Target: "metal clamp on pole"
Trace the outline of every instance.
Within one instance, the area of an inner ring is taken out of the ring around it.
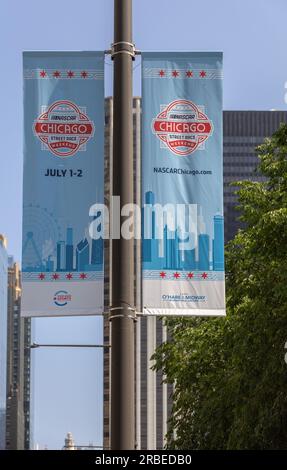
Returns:
[[[113,61],[114,56],[118,54],[127,54],[131,56],[134,61],[135,59],[136,51],[135,46],[134,44],[126,41],[121,41],[111,44],[111,58]]]
[[[111,306],[109,309],[109,321],[112,321],[112,319],[117,318],[126,318],[126,317],[130,318],[136,322],[137,320],[137,316],[136,318],[137,313],[135,308],[130,306],[126,307],[121,306],[113,307]],[[126,309],[134,313],[132,314],[121,314],[123,313],[115,314],[111,314],[111,312],[121,310],[123,310]]]
[[[45,347],[66,348],[108,348],[112,347],[110,345],[98,344],[39,344],[34,342],[30,345],[25,347],[25,349],[33,349],[41,347]]]

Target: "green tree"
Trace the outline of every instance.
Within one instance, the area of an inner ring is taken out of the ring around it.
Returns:
[[[238,195],[242,221],[246,223],[246,228],[239,231],[235,238],[227,247],[226,253],[227,291],[227,316],[207,319],[193,318],[167,319],[167,325],[172,340],[160,346],[155,354],[156,368],[162,370],[166,377],[166,381],[175,384],[173,412],[169,424],[168,447],[183,449],[287,449],[287,365],[284,360],[284,347],[287,340],[287,125],[283,124],[274,135],[257,148],[259,160],[258,171],[265,177],[265,181],[259,182],[244,181],[239,183]]]

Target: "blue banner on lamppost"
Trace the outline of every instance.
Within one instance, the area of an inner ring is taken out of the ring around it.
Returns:
[[[90,315],[103,313],[103,238],[90,238],[89,227],[91,220],[89,213],[90,207],[96,203],[103,203],[104,195],[104,52],[26,52],[23,57],[24,79],[24,178],[23,201],[22,298],[22,316]]]
[[[142,53],[142,98],[143,102],[142,121],[142,173],[143,181],[142,196],[143,200],[142,237],[143,313],[154,315],[225,315],[223,195],[222,128],[222,53]]]

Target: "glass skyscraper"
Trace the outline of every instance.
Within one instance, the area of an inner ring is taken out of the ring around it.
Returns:
[[[224,217],[225,243],[233,238],[237,231],[243,225],[238,219],[240,214],[236,208],[237,204],[237,197],[234,192],[238,188],[235,186],[230,186],[232,182],[244,180],[259,181],[263,181],[264,177],[255,171],[258,163],[258,158],[254,148],[263,143],[265,137],[270,137],[279,127],[281,122],[287,123],[287,111],[275,111],[223,111],[223,152],[224,180]]]

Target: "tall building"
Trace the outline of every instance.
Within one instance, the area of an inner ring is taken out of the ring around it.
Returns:
[[[76,265],[77,271],[81,271],[79,270],[85,271],[87,266],[89,265],[89,257],[90,259],[89,250],[89,244],[87,238],[84,239],[77,244],[76,253]]]
[[[31,434],[32,422],[31,413],[30,398],[31,394],[30,390],[31,382],[31,352],[30,348],[31,342],[31,318],[25,318],[24,321],[24,449],[29,451],[33,437]]]
[[[162,374],[151,370],[152,363],[149,359],[152,355],[157,345],[162,343],[166,338],[166,330],[160,319],[152,318],[138,318],[135,327],[136,375],[135,387],[136,397],[135,409],[136,419],[136,444],[138,449],[162,449],[164,445],[164,437],[167,431],[167,422],[171,406],[170,396],[172,391],[172,385],[162,385]],[[112,177],[112,149],[113,129],[112,125],[113,109],[113,102],[111,98],[106,98],[105,129],[105,201],[108,206],[111,197]],[[141,178],[140,158],[141,120],[141,103],[140,98],[134,98],[133,103],[134,138],[134,199],[140,206],[141,196],[140,182]],[[110,445],[110,352],[106,347],[104,356],[104,449],[108,449]],[[110,272],[111,268],[111,249],[105,239],[105,312],[110,304],[111,280]],[[140,311],[140,276],[141,246],[139,240],[135,244],[135,256],[137,260],[135,268],[135,305]],[[107,346],[110,342],[110,327],[109,320],[105,316],[104,325],[104,342]],[[153,203],[153,194],[147,194],[148,202]]]
[[[71,432],[68,432],[66,437],[65,440],[65,444],[63,448],[63,450],[76,450],[74,440]]]
[[[222,216],[220,215],[215,215],[214,218],[214,228],[213,251],[213,270],[218,271],[223,271],[224,269],[224,248],[222,244],[222,240],[224,235],[223,230],[224,232],[224,221]]]
[[[222,239],[223,229],[226,241],[232,239],[240,226],[238,219],[240,213],[235,209],[237,202],[235,193],[236,187],[229,186],[231,182],[245,179],[262,180],[262,176],[254,172],[258,161],[254,148],[260,144],[278,128],[281,122],[287,122],[287,112],[281,111],[223,111],[223,134],[224,152],[223,156],[224,172],[224,206],[225,222],[219,214],[214,216],[214,236],[212,241],[205,232],[201,214],[199,223],[201,232],[198,237],[199,253],[198,262],[194,250],[187,251],[183,263],[196,266],[197,262],[203,270],[209,270],[211,265],[220,272],[224,267],[224,253],[218,241]],[[135,338],[136,362],[135,380],[136,401],[135,405],[136,425],[136,444],[138,449],[162,449],[165,444],[165,437],[172,405],[172,384],[162,384],[162,375],[151,370],[152,363],[150,359],[157,346],[167,340],[167,332],[160,319],[153,317],[138,317],[135,327]],[[133,98],[134,148],[134,201],[141,206],[141,156],[140,151],[141,129],[141,98]],[[111,197],[112,175],[112,147],[113,129],[112,125],[113,111],[113,103],[111,98],[106,98],[105,129],[105,200],[108,205]],[[108,449],[110,445],[110,351],[106,347],[104,357],[104,448]],[[140,241],[135,242],[135,255],[137,262],[135,268],[135,304],[139,312],[141,308],[140,278],[141,274],[141,252]],[[110,285],[111,255],[107,240],[105,242],[105,312],[110,304]],[[156,239],[144,240],[143,261],[148,263],[157,248]],[[171,240],[166,245],[167,263],[173,263],[183,268],[175,254],[176,240]],[[104,342],[107,346],[110,341],[110,325],[107,317],[104,319]],[[154,194],[148,191],[145,196],[146,204],[154,204]],[[150,229],[153,231],[153,222]]]
[[[31,323],[30,319],[22,318],[20,314],[21,304],[21,283],[20,272],[18,264],[14,262],[12,257],[8,257],[8,312],[7,335],[7,402],[6,425],[6,449],[13,450],[18,450],[29,449],[30,439],[30,356],[31,330],[30,332]]]
[[[238,210],[236,210],[237,198],[234,192],[238,188],[234,186],[229,186],[231,182],[243,180],[262,181],[263,177],[255,171],[258,162],[258,158],[254,148],[263,143],[265,137],[270,137],[279,127],[280,123],[287,122],[287,111],[224,111],[223,116],[223,138],[224,152],[223,156],[224,172],[224,214],[225,236],[225,242],[231,240],[242,225],[238,220],[239,214]]]
[[[14,263],[13,258],[9,256],[8,261],[8,310],[7,333],[7,401],[6,424],[6,449],[20,450],[24,449],[24,376],[23,372],[24,368],[24,334],[23,323],[20,317],[20,303],[21,293],[20,274],[18,265]]]
[[[7,273],[8,267],[7,242],[4,236],[0,234],[0,450],[5,449],[6,416],[6,388],[7,380],[6,376],[7,372],[7,284],[8,280]]]
[[[73,248],[74,250],[73,243],[73,229],[71,228],[67,228],[67,238],[66,243],[67,241],[66,250],[66,270],[68,271],[72,271],[74,267]]]

